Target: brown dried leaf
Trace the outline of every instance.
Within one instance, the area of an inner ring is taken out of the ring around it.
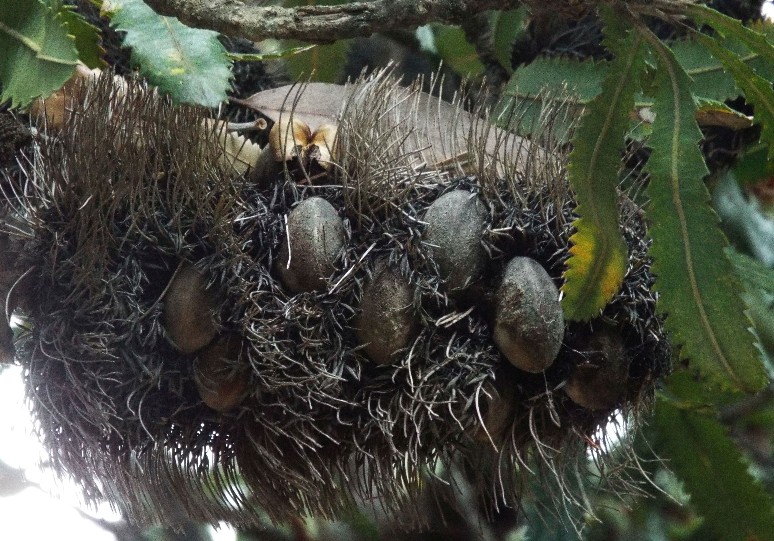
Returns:
[[[293,118],[306,122],[313,131],[322,124],[339,124],[342,114],[349,108],[362,106],[378,95],[391,99],[389,111],[393,125],[405,124],[412,127],[412,133],[406,140],[405,152],[419,152],[426,163],[434,167],[459,167],[464,172],[495,172],[491,169],[495,164],[497,175],[508,174],[509,166],[516,165],[516,171],[523,171],[518,157],[527,151],[528,143],[521,138],[492,125],[487,118],[489,111],[481,106],[474,114],[465,111],[459,103],[450,103],[419,90],[418,86],[400,87],[387,70],[383,71],[375,76],[346,85],[315,83],[289,85],[257,93],[243,100],[233,100],[237,103],[259,112],[276,122],[282,112],[293,111]],[[467,156],[474,156],[476,161],[469,161]],[[388,87],[390,92],[380,92]]]

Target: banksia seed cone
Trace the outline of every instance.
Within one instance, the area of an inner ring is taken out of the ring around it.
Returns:
[[[565,180],[561,147],[542,148],[479,122],[485,111],[470,113],[379,75],[348,87],[334,87],[340,100],[322,132],[332,162],[327,183],[315,186],[281,168],[262,167],[271,144],[248,170],[225,163],[220,124],[202,122],[197,110],[175,107],[134,82],[119,91],[109,77],[77,86],[76,109],[59,131],[40,140],[27,186],[13,202],[30,233],[19,262],[34,285],[27,314],[32,328],[18,342],[17,360],[25,366],[28,397],[53,466],[77,478],[89,498],[113,500],[134,522],[175,521],[177,507],[168,496],[174,489],[191,519],[256,523],[255,503],[277,520],[301,511],[336,517],[355,499],[368,501],[377,493],[388,512],[401,515],[428,490],[425,472],[460,469],[471,472],[472,492],[485,503],[494,492],[507,504],[517,505],[527,460],[547,460],[561,484],[563,468],[586,460],[587,447],[618,407],[632,419],[669,363],[654,305],[642,226],[632,202],[623,199],[622,226],[630,246],[631,270],[621,291],[598,320],[587,324],[563,322],[556,288],[567,256],[573,201]],[[614,378],[622,391],[604,405],[576,399],[577,374],[596,362],[593,353],[608,343],[624,362]],[[292,133],[290,149],[321,148],[315,131],[304,129],[301,143],[282,121],[273,133]],[[309,111],[319,89],[311,85],[285,100]],[[594,338],[603,319],[621,339]]]

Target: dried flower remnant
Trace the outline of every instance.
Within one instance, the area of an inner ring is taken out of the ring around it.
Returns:
[[[616,407],[636,410],[654,380],[668,369],[650,287],[652,280],[638,212],[622,213],[621,222],[629,242],[632,273],[601,317],[628,339],[622,345],[630,369],[623,385],[648,387],[618,396],[611,407],[579,407],[561,386],[595,362],[597,322],[565,325],[555,289],[567,256],[573,200],[562,168],[564,147],[534,144],[486,125],[486,110],[469,112],[379,74],[348,87],[308,85],[300,96],[276,90],[275,138],[259,154],[253,146],[244,163],[226,125],[203,120],[198,109],[175,107],[131,80],[120,91],[109,76],[76,85],[88,98],[67,123],[41,140],[24,192],[10,202],[29,232],[18,261],[37,291],[26,304],[31,329],[16,341],[17,359],[25,368],[28,398],[56,470],[75,476],[90,499],[121,501],[133,522],[175,521],[176,510],[160,486],[173,485],[186,500],[187,516],[202,520],[255,521],[254,500],[276,521],[300,512],[338,517],[354,498],[382,497],[388,511],[397,516],[425,496],[424,472],[466,463],[477,473],[470,490],[482,500],[497,492],[505,504],[518,505],[524,477],[540,470],[558,472],[587,458],[579,434],[592,437]],[[476,471],[474,462],[494,449],[498,464]],[[309,160],[325,178],[325,183],[304,182]],[[522,468],[526,456],[549,463],[547,468]],[[137,475],[137,466],[155,475]]]

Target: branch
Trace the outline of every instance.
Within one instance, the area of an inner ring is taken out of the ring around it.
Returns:
[[[376,0],[338,5],[321,5],[287,8],[272,6],[260,6],[245,0],[144,0],[148,5],[161,15],[177,17],[182,23],[192,27],[214,30],[224,35],[258,41],[269,38],[284,39],[294,39],[310,42],[323,43],[397,29],[413,28],[432,22],[460,24],[476,14],[489,9],[510,9],[521,4],[521,0]]]

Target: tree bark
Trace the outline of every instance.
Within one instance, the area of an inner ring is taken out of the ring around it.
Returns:
[[[339,5],[319,5],[290,8],[256,5],[245,0],[145,0],[158,14],[175,17],[188,26],[210,29],[232,37],[239,37],[254,41],[259,41],[268,38],[302,40],[308,42],[323,43],[397,29],[413,28],[431,22],[458,24],[481,12],[491,9],[510,9],[521,5],[521,0],[377,0]]]

